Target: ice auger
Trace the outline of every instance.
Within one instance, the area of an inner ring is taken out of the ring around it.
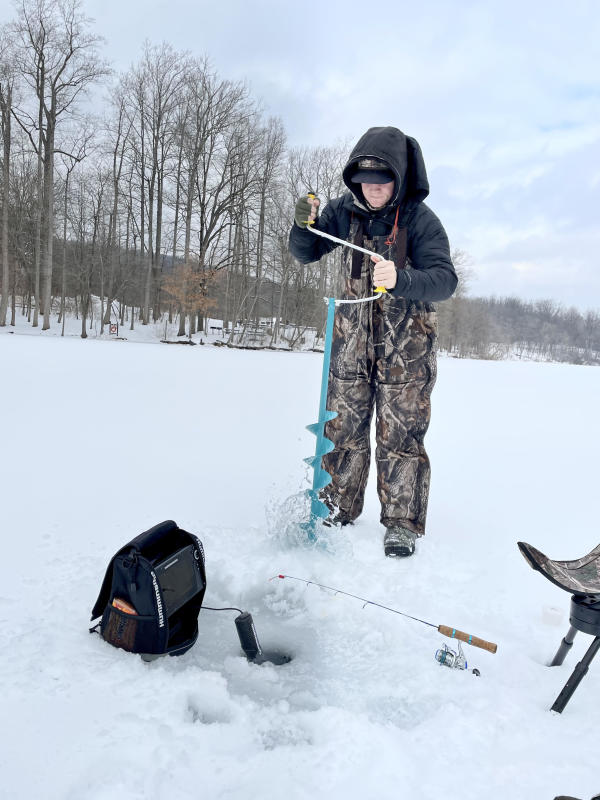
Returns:
[[[319,409],[319,414],[317,422],[307,426],[307,429],[317,437],[315,455],[303,460],[313,468],[313,487],[306,492],[311,500],[309,521],[300,525],[307,533],[310,542],[317,542],[316,528],[319,522],[328,518],[330,512],[327,506],[319,499],[319,492],[333,480],[328,472],[321,467],[322,456],[334,450],[334,443],[324,435],[325,424],[337,416],[337,412],[326,409],[329,370],[334,326],[335,306],[344,303],[368,302],[379,298],[386,290],[383,286],[375,288],[375,294],[371,297],[349,300],[337,300],[331,297],[324,298],[328,306],[324,346],[324,352]],[[374,252],[328,234],[312,227],[314,220],[308,220],[307,229],[313,233],[345,246],[382,258]]]
[[[318,422],[307,425],[307,429],[317,437],[315,455],[303,460],[313,468],[313,480],[312,487],[307,493],[311,500],[309,521],[301,526],[307,531],[309,541],[313,542],[317,541],[316,526],[319,521],[326,519],[329,515],[329,509],[319,498],[319,491],[329,484],[332,479],[330,475],[321,465],[322,456],[334,450],[334,443],[324,435],[324,427],[327,422],[337,417],[337,412],[326,410],[329,367],[330,363],[336,300],[332,298],[327,298],[328,309],[326,326],[319,410]]]

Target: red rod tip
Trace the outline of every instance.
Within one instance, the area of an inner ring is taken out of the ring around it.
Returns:
[[[278,578],[283,579],[285,578],[285,575],[280,574],[279,576],[278,574]]]

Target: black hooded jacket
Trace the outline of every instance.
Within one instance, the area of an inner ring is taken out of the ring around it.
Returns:
[[[427,302],[444,300],[452,296],[457,284],[457,277],[451,260],[447,235],[439,219],[423,201],[430,191],[423,157],[417,141],[393,127],[375,127],[369,129],[356,144],[343,171],[343,181],[350,191],[328,203],[315,224],[318,229],[342,239],[348,239],[352,215],[362,217],[364,237],[387,236],[391,233],[399,206],[399,226],[407,228],[407,263],[411,269],[398,264],[398,275],[396,285],[390,293],[395,297]],[[375,210],[370,209],[362,193],[360,184],[350,182],[360,160],[367,157],[376,158],[385,161],[396,176],[394,195],[385,207]],[[294,223],[289,238],[289,251],[304,264],[314,262],[339,245],[316,235]]]

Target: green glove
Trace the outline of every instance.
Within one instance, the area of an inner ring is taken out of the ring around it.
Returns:
[[[296,202],[294,219],[297,225],[302,228],[306,228],[313,208],[313,205],[311,201],[318,200],[311,192],[311,198],[308,196],[303,196]]]

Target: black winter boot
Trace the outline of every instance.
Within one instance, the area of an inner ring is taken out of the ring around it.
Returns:
[[[414,554],[415,550],[416,534],[406,528],[399,526],[391,526],[386,529],[384,537],[384,551],[386,556],[393,557],[406,557]]]

